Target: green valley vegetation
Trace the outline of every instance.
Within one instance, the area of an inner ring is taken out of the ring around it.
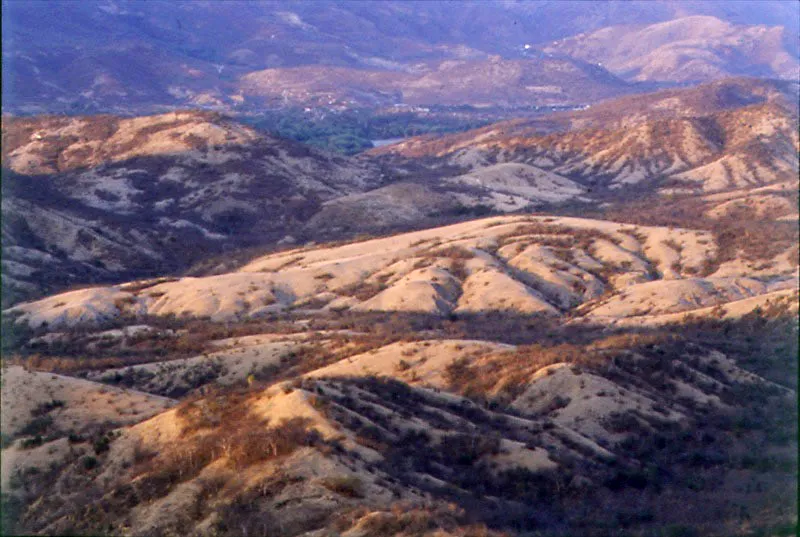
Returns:
[[[462,131],[483,126],[490,122],[490,118],[479,117],[459,108],[439,107],[437,109],[425,108],[420,111],[396,112],[384,112],[371,109],[352,109],[343,111],[295,108],[287,108],[262,112],[240,119],[254,128],[325,149],[350,155],[373,148],[373,140],[403,138],[425,134],[439,134]]]

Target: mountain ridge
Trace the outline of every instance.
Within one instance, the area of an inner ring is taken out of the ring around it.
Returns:
[[[772,26],[787,25],[786,36],[797,35],[797,12],[785,2],[760,2],[760,9],[743,2],[733,6],[720,2],[607,2],[589,7],[581,2],[470,4],[456,17],[446,2],[428,2],[416,15],[400,2],[366,3],[322,3],[313,8],[301,2],[231,6],[208,4],[190,10],[188,3],[103,1],[77,5],[73,2],[51,2],[47,13],[38,12],[34,4],[7,2],[3,31],[4,99],[7,109],[27,113],[78,112],[151,113],[189,106],[233,111],[242,108],[241,78],[265,69],[290,69],[300,67],[366,69],[383,78],[416,70],[427,63],[479,61],[498,55],[506,61],[564,61],[538,49],[536,43],[551,43],[584,34],[621,24],[668,25],[687,16],[715,17],[735,26],[732,43],[694,42],[696,59],[715,76],[738,74],[775,76],[775,72],[757,67],[762,58],[748,56],[753,52],[737,44],[735,32],[751,37],[758,48],[765,42],[796,64],[799,51],[791,39],[762,38],[753,23]],[[670,43],[670,63],[692,65],[675,56],[679,43]],[[668,64],[665,69],[681,76],[666,77],[671,84],[688,78]],[[715,54],[724,59],[728,70],[714,67]],[[99,28],[109,40],[98,40],[90,30]],[[372,104],[375,98],[386,99],[373,90],[364,102]],[[493,33],[485,32],[480,20],[492,21]],[[584,54],[576,50],[578,56],[566,59],[574,64]],[[725,47],[738,50],[733,60]]]

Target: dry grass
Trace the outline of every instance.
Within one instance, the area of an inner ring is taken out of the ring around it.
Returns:
[[[175,485],[194,477],[211,462],[222,459],[226,465],[235,471],[288,455],[300,447],[318,445],[322,441],[317,432],[309,428],[307,419],[295,418],[273,426],[249,413],[252,395],[242,392],[229,392],[204,399],[185,402],[177,410],[177,414],[183,422],[182,441],[158,453],[139,452],[135,457],[136,465],[132,472],[138,490],[143,498],[150,499],[161,497],[169,493]]]
[[[370,299],[387,288],[387,284],[380,282],[372,282],[362,281],[335,289],[336,292],[341,295],[353,297],[362,302]]]

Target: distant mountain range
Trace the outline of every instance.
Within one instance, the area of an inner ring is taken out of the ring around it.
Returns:
[[[480,107],[547,106],[574,106],[637,91],[643,91],[641,87],[625,82],[602,68],[576,60],[547,58],[504,60],[497,55],[487,59],[469,60],[450,60],[418,66],[416,72],[376,71],[343,67],[309,66],[290,68],[274,68],[250,73],[242,77],[240,87],[245,98],[252,102],[260,102],[272,107],[291,105],[328,106],[332,105],[363,106],[385,106],[399,103],[419,105],[468,105]]]
[[[610,26],[588,34],[584,34],[555,42],[545,48],[546,52],[562,54],[595,63],[628,80],[639,81],[698,82],[733,75],[755,75],[797,80],[799,75],[797,55],[790,52],[791,42],[797,38],[797,34],[791,35],[784,26],[757,26],[735,25],[711,16],[692,16],[645,26]]]
[[[151,113],[186,106],[235,110],[295,103],[332,106],[369,106],[388,103],[484,105],[491,94],[507,105],[584,104],[636,90],[644,91],[653,85],[630,86],[631,82],[683,83],[736,75],[797,77],[797,5],[791,2],[515,2],[461,2],[457,10],[448,2],[426,2],[411,6],[402,2],[141,2],[119,1],[75,2],[58,0],[46,3],[6,1],[3,5],[3,110],[20,113],[65,112]]]

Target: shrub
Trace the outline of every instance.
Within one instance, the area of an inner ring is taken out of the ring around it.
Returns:
[[[364,498],[363,485],[361,479],[355,476],[339,476],[337,477],[331,477],[323,479],[321,483],[324,487],[343,496],[351,498]]]
[[[107,434],[103,434],[95,439],[93,442],[93,448],[94,452],[98,455],[103,453],[109,450],[112,437]]]
[[[233,437],[232,447],[228,453],[229,463],[236,468],[242,468],[263,461],[289,454],[299,447],[306,446],[314,446],[320,442],[321,438],[316,430],[309,429],[307,420],[300,418],[293,418],[276,427],[258,431],[241,431]]]
[[[224,458],[227,464],[237,470],[262,462],[287,455],[300,447],[320,445],[322,441],[318,431],[308,428],[308,420],[304,418],[295,418],[272,427],[267,427],[264,421],[251,415],[248,396],[243,392],[233,392],[224,396],[214,395],[202,400],[188,402],[178,407],[177,414],[184,422],[182,436],[201,430],[207,431],[158,454],[143,454],[133,472],[135,476],[142,476],[138,481],[142,494],[149,498],[156,498],[167,494],[175,484],[195,476],[212,461]]]
[[[53,423],[53,419],[49,416],[45,415],[46,416],[40,416],[35,418],[28,423],[19,431],[19,435],[24,436],[31,436],[40,435],[46,432],[50,428]]]
[[[463,282],[470,275],[467,269],[463,259],[459,258],[452,260],[450,265],[449,272],[457,279]]]
[[[132,305],[136,303],[136,298],[132,295],[121,297],[114,300],[114,305],[116,309],[123,310],[128,306]]]
[[[499,438],[468,434],[457,433],[443,436],[440,444],[440,448],[443,452],[442,457],[446,460],[450,460],[459,465],[465,466],[472,465],[481,458],[488,455],[494,455],[499,453],[500,442]]]
[[[38,405],[31,411],[31,415],[35,417],[42,416],[48,413],[57,408],[65,407],[65,402],[61,400],[54,400],[42,403]]]
[[[444,379],[451,387],[460,387],[466,385],[474,378],[474,374],[471,370],[470,365],[470,360],[464,356],[450,362],[445,368],[444,375]]]
[[[443,258],[448,258],[454,260],[467,260],[475,257],[475,253],[465,247],[456,245],[452,245],[438,250],[426,252],[426,257]]]
[[[41,435],[36,435],[36,436],[29,438],[24,439],[20,444],[21,449],[31,449],[39,446],[43,444],[43,439]]]
[[[5,449],[13,444],[14,440],[14,438],[10,435],[4,433],[0,433],[0,449]]]
[[[342,295],[353,297],[360,301],[366,301],[373,297],[387,288],[386,283],[361,281],[345,286],[334,289],[335,292]]]
[[[223,537],[234,536],[278,535],[275,531],[280,525],[272,513],[260,507],[251,495],[243,495],[236,498],[232,502],[217,509],[217,519],[213,526],[211,534]]]

